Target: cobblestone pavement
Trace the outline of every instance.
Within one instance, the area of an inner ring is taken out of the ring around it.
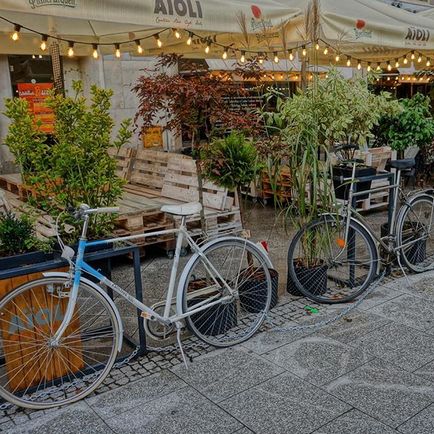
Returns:
[[[97,392],[83,401],[65,408],[46,411],[32,411],[12,408],[0,413],[0,431],[19,433],[177,433],[290,433],[341,434],[402,433],[433,434],[434,428],[434,272],[421,275],[388,278],[355,310],[338,322],[316,332],[272,332],[269,322],[255,337],[241,345],[227,350],[215,350],[190,337],[189,342],[197,345],[187,351],[193,361],[186,371],[178,352],[151,353],[113,371]],[[302,298],[284,295],[286,266],[285,260],[289,237],[274,219],[274,210],[257,205],[249,216],[253,238],[270,240],[272,262],[280,274],[280,301],[270,317],[273,324],[286,325],[315,322],[337,314],[342,307],[319,306]],[[157,256],[146,259],[143,264],[144,280],[152,282],[152,291],[145,286],[147,301],[152,302],[160,297],[164,283],[161,276],[171,264],[165,257]],[[136,320],[127,307],[118,303],[129,332],[134,335]],[[128,266],[119,266],[114,278],[121,283],[127,282]],[[385,219],[384,213],[370,215],[371,223],[377,228]],[[307,304],[319,308],[319,315],[308,315],[304,308]]]

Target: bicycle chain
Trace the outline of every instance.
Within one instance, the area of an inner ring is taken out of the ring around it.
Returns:
[[[341,319],[357,308],[378,286],[384,277],[386,272],[383,272],[376,281],[373,282],[365,293],[353,304],[346,308],[334,317],[319,322],[315,324],[302,325],[287,327],[279,327],[273,323],[272,319],[267,316],[266,321],[275,327],[268,330],[268,332],[282,332],[297,331],[312,330],[317,331],[328,325]],[[45,398],[49,397],[52,391],[58,392],[71,387],[75,386],[80,382],[89,381],[100,374],[97,372],[74,380],[70,383],[60,386],[54,386],[47,391],[44,391],[30,397],[29,400],[33,401],[39,398]],[[179,350],[177,343],[163,347],[147,347],[148,352],[163,353],[169,353]],[[131,354],[120,362],[115,363],[112,368],[118,369],[128,364],[131,360],[135,358],[140,350],[140,346],[137,346]],[[203,343],[197,342],[192,342],[184,345],[184,350],[193,349],[203,349],[207,348]],[[5,403],[0,406],[0,411],[8,410],[15,404],[9,403]]]

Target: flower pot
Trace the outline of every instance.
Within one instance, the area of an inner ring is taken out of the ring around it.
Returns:
[[[426,259],[426,240],[419,240],[414,243],[410,248],[406,255],[408,260],[413,264],[418,264],[422,262]],[[413,233],[410,226],[410,222],[406,222],[404,226],[402,239],[402,243],[404,244],[409,241]],[[381,237],[387,236],[389,231],[389,226],[387,222],[381,225]]]
[[[241,307],[247,311],[253,313],[257,313],[263,310],[267,299],[267,287],[264,274],[259,271],[255,271],[252,276],[248,276],[248,279],[239,286],[239,296]],[[279,276],[277,271],[273,269],[269,269],[272,283],[272,292],[270,305],[270,309],[276,306],[278,299],[278,278]]]
[[[219,304],[205,309],[195,314],[191,315],[191,319],[199,333],[215,336],[226,333],[229,330],[237,325],[236,306],[235,301],[224,305]],[[203,279],[199,279],[189,283],[188,292],[197,291],[208,286],[211,283]],[[211,294],[205,295],[197,295],[188,300],[188,307],[189,309],[209,298]]]
[[[351,178],[353,168],[349,166],[333,166],[333,183],[335,191],[336,198],[344,200],[348,200],[351,185],[351,181],[341,181],[334,178],[336,177]],[[356,167],[356,178],[358,178],[370,176],[374,176],[376,173],[376,169],[372,167]],[[360,192],[369,190],[371,187],[372,181],[366,181],[362,182],[355,182],[355,192]],[[357,196],[356,200],[363,200],[369,198],[369,192],[365,195]]]
[[[323,264],[312,267],[306,267],[300,264],[300,260],[294,262],[295,273],[301,285],[310,293],[314,295],[323,295],[327,290],[327,265]],[[287,292],[293,295],[300,296],[304,296],[298,289],[288,271]]]

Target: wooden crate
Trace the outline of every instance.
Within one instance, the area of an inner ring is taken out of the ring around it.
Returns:
[[[135,153],[135,149],[126,147],[118,148],[109,148],[108,153],[116,162],[116,172],[119,177],[125,180],[129,179]]]
[[[34,349],[40,338],[40,332],[50,334],[50,327],[59,326],[62,320],[66,310],[68,299],[50,296],[40,288],[32,294],[23,295],[16,299],[16,303],[7,307],[4,312],[1,329],[3,340],[9,342],[9,346],[3,348],[10,387],[18,390],[26,388],[44,381],[50,381],[78,371],[84,367],[81,341],[75,336],[73,350],[63,349],[61,355],[55,355],[48,361],[44,352],[39,358],[35,356]],[[22,284],[42,277],[42,273],[34,273],[23,276],[0,280],[0,297],[4,297],[8,293]],[[79,325],[78,317],[67,327],[64,337],[76,333]],[[29,366],[24,375],[16,376],[16,369],[21,366]],[[64,269],[54,271],[65,271]]]

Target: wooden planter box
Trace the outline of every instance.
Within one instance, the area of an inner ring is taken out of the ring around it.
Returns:
[[[10,317],[3,319],[0,329],[3,340],[14,343],[4,348],[4,361],[9,377],[11,388],[23,389],[39,383],[44,379],[48,383],[55,379],[60,378],[83,367],[83,360],[81,356],[81,342],[74,343],[74,353],[67,351],[66,358],[69,364],[61,363],[56,363],[55,357],[47,367],[47,361],[43,358],[30,362],[28,374],[23,377],[14,375],[14,369],[18,366],[25,365],[33,355],[26,341],[34,340],[40,335],[36,330],[49,333],[49,315],[56,311],[55,319],[50,318],[53,325],[57,326],[61,323],[68,302],[68,298],[59,298],[49,295],[42,288],[22,297],[5,313]],[[42,270],[57,271],[67,271],[66,267],[47,269],[48,264],[57,262],[54,254],[46,254],[42,252],[33,252],[12,257],[0,258],[0,276],[9,275],[11,276],[0,280],[0,297],[3,297],[22,284],[42,277]],[[76,331],[78,324],[78,319],[68,327],[66,334],[70,334]],[[22,269],[28,269],[28,274],[22,274]],[[19,270],[14,277],[13,270]]]

